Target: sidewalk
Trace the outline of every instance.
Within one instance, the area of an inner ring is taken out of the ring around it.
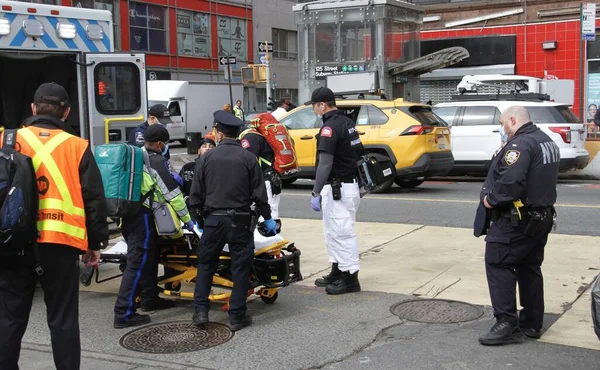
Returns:
[[[231,340],[217,347],[190,353],[156,355],[129,351],[119,345],[119,339],[129,331],[112,329],[112,309],[120,279],[82,289],[80,301],[84,368],[137,369],[157,367],[167,369],[303,369],[323,366],[342,369],[359,368],[404,369],[477,369],[505,367],[512,363],[512,368],[545,369],[593,368],[599,357],[600,343],[593,332],[587,286],[598,272],[600,265],[600,237],[550,235],[544,266],[547,320],[548,329],[541,341],[495,349],[480,346],[475,339],[492,325],[490,307],[481,319],[463,324],[441,325],[406,323],[390,313],[390,306],[416,296],[452,299],[485,306],[490,306],[483,261],[484,241],[473,237],[471,230],[413,225],[357,223],[361,256],[361,293],[339,296],[327,296],[322,289],[313,286],[314,279],[329,269],[319,220],[283,219],[284,236],[302,250],[301,265],[304,281],[281,290],[276,304],[266,305],[257,300],[248,305],[254,319],[254,325],[236,334]],[[40,293],[36,298],[22,356],[23,369],[52,369],[45,313]],[[151,314],[154,322],[190,320],[192,309],[189,301],[179,300],[176,308]],[[214,305],[210,320],[225,323],[228,316]],[[101,271],[105,277],[118,271],[116,265],[105,265]],[[570,358],[572,367],[558,367],[561,352],[563,358]],[[478,366],[487,355],[497,360],[485,366]],[[369,351],[369,362],[361,362]],[[421,359],[421,366],[414,365],[417,358]],[[519,361],[509,361],[515,355]]]

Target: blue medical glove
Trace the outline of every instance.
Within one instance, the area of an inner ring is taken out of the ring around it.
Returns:
[[[270,232],[276,233],[277,231],[277,225],[275,221],[271,218],[269,219],[264,221],[265,226],[267,231]]]
[[[321,211],[321,196],[319,195],[317,196],[312,196],[311,202],[311,206],[313,210],[318,212]]]
[[[190,231],[193,231],[194,229],[194,222],[192,221],[190,221],[186,223],[185,228]]]
[[[183,178],[178,174],[174,172],[171,172],[171,175],[175,181],[176,181],[179,186],[183,186],[184,182]]]
[[[194,227],[193,231],[197,233],[197,234],[201,234],[203,233],[203,229],[201,228],[197,222],[194,222]]]

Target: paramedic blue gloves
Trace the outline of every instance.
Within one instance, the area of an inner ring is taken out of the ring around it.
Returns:
[[[311,202],[311,206],[313,210],[318,212],[321,211],[321,196],[319,195],[317,196],[312,196]]]
[[[277,233],[277,225],[275,221],[271,218],[269,219],[264,221],[264,222],[266,229],[267,232],[271,232],[275,234]]]
[[[188,230],[193,232],[194,230],[195,223],[192,221],[190,221],[186,223],[185,228]]]
[[[194,222],[194,226],[193,230],[197,235],[201,235],[203,232],[203,230],[197,222]]]

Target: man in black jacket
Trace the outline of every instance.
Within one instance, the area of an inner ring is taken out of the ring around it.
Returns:
[[[497,345],[522,341],[523,335],[535,339],[540,338],[544,315],[543,280],[541,266],[544,259],[544,250],[553,224],[554,208],[557,197],[556,187],[560,160],[560,150],[552,139],[531,122],[530,114],[522,106],[513,106],[503,112],[500,119],[500,133],[508,141],[494,156],[480,195],[481,202],[487,211],[483,211],[480,204],[474,225],[476,237],[487,233],[485,257],[486,273],[494,315],[497,321],[490,331],[479,338],[479,342],[484,345]],[[516,289],[519,284],[521,311],[517,314]]]
[[[213,114],[217,125],[216,141],[220,145],[199,159],[196,165],[189,203],[196,213],[204,216],[204,229],[198,250],[198,265],[194,298],[194,311],[193,322],[197,325],[203,325],[209,322],[208,313],[210,306],[209,298],[213,276],[219,264],[219,256],[225,244],[228,244],[232,260],[233,290],[231,295],[229,314],[231,331],[237,331],[251,324],[251,318],[247,313],[246,301],[249,283],[249,275],[252,267],[254,254],[254,245],[251,206],[254,203],[264,218],[268,230],[273,232],[277,229],[275,221],[271,217],[271,212],[261,171],[255,156],[241,147],[236,138],[244,122],[224,111],[218,111]]]
[[[75,132],[65,121],[70,112],[69,96],[63,87],[53,83],[41,84],[36,92],[32,106],[33,117],[29,118],[18,132],[15,146],[22,154],[32,157],[39,190],[39,213],[37,247],[33,247],[35,240],[23,246],[21,255],[1,256],[0,261],[0,369],[7,370],[18,369],[21,340],[26,330],[36,284],[40,283],[44,293],[55,366],[59,369],[80,369],[79,296],[79,255],[87,253],[88,267],[97,265],[100,255],[100,249],[106,247],[109,238],[106,203],[100,172],[87,142],[75,136]]]

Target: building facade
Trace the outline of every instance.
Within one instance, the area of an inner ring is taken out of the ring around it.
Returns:
[[[577,115],[586,110],[588,75],[586,65],[588,59],[600,58],[600,41],[581,42],[580,1],[532,0],[488,0],[484,1],[422,0],[411,0],[427,9],[421,34],[421,55],[452,46],[464,46],[472,56],[459,64],[422,76],[421,101],[432,100],[434,104],[438,102],[448,100],[450,95],[456,91],[456,85],[465,74],[514,74],[545,78],[554,78],[574,80],[575,85],[573,110]],[[579,56],[583,46],[583,57]],[[584,93],[583,102],[579,94]]]

